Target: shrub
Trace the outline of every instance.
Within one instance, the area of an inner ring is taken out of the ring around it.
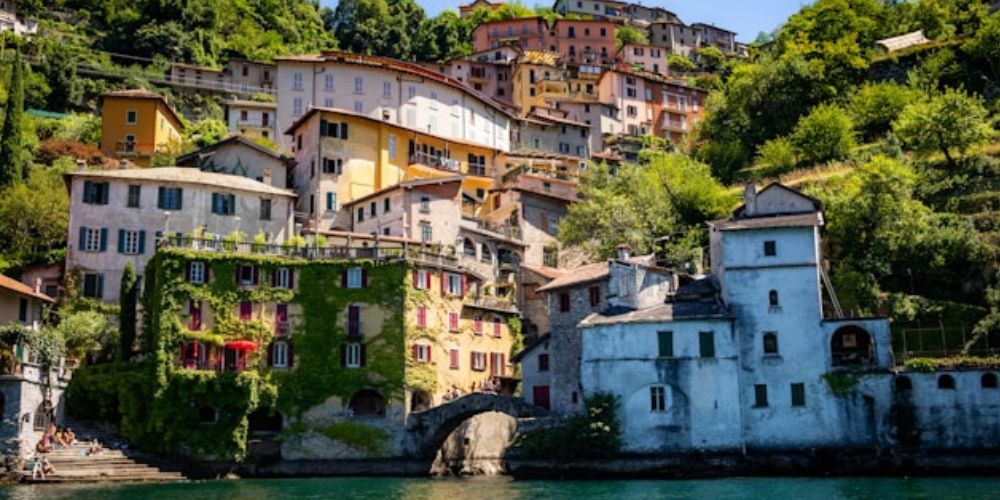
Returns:
[[[52,140],[43,142],[40,144],[35,156],[38,162],[50,165],[56,160],[63,157],[71,157],[76,160],[83,160],[90,165],[103,165],[107,160],[101,151],[95,146],[81,142],[75,141]]]
[[[877,83],[868,83],[860,87],[856,93],[852,95],[847,105],[856,126],[865,138],[872,139],[883,135],[891,129],[892,122],[896,119],[906,106],[918,100],[920,95],[918,90],[891,82],[881,82]]]
[[[851,151],[856,145],[852,119],[845,110],[835,105],[823,104],[812,109],[809,114],[799,120],[790,138],[802,159],[810,163],[816,163],[847,158]]]
[[[610,393],[596,393],[585,398],[585,412],[566,419],[564,423],[556,427],[541,430],[526,435],[518,445],[528,457],[541,458],[576,459],[587,458],[602,458],[615,455],[620,449],[620,425],[617,418],[618,398]]]
[[[671,71],[682,72],[691,72],[697,69],[696,64],[690,59],[684,56],[673,54],[667,56],[668,63],[668,67]]]
[[[784,137],[780,137],[766,142],[758,148],[757,153],[756,163],[767,170],[767,175],[779,175],[792,169],[798,164],[798,155],[794,146],[790,140]]]

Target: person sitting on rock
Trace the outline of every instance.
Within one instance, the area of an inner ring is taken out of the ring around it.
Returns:
[[[71,446],[76,443],[76,437],[74,433],[71,428],[67,427],[64,433],[64,440],[68,443],[67,446]]]
[[[99,454],[102,450],[102,446],[98,439],[95,438],[91,441],[88,452],[88,456],[93,456]]]
[[[53,451],[52,439],[50,435],[46,433],[41,438],[36,445],[36,451],[39,453],[49,453]]]
[[[55,470],[53,466],[49,461],[48,457],[42,457],[41,463],[42,473],[42,479],[44,480],[46,477],[46,475],[55,474]]]

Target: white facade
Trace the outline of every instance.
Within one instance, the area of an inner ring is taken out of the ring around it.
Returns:
[[[288,177],[294,165],[294,160],[269,150],[245,138],[238,136],[234,136],[177,158],[177,166],[195,167],[207,172],[237,175],[258,181],[277,188],[289,189]]]
[[[17,15],[16,0],[0,0],[0,32],[5,31],[12,31],[15,35],[22,36],[33,34],[37,32],[37,21],[24,18]]]
[[[250,137],[262,137],[277,143],[278,139],[276,132],[276,105],[272,103],[238,100],[227,101],[226,109],[228,130],[230,134],[238,134]]]
[[[510,117],[462,84],[436,72],[390,59],[338,53],[325,53],[320,57],[296,57],[278,58],[277,95],[278,130],[282,132],[279,145],[291,150],[291,138],[282,133],[311,107],[338,108],[450,139],[462,140],[506,152],[510,149]]]
[[[239,176],[203,172],[192,168],[166,167],[161,168],[99,171],[78,171],[69,174],[70,215],[66,269],[80,272],[80,281],[77,285],[83,295],[113,303],[118,301],[122,273],[126,262],[131,261],[139,275],[155,252],[157,239],[165,235],[190,235],[198,228],[202,228],[206,238],[223,237],[238,230],[251,239],[261,231],[279,244],[291,235],[294,193]],[[231,209],[221,207],[218,200],[223,197],[234,203]]]

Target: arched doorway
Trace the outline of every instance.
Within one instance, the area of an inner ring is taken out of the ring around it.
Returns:
[[[43,401],[37,408],[33,421],[33,430],[42,432],[46,431],[54,421],[54,414],[51,402],[47,401]]]
[[[870,334],[862,328],[854,325],[849,325],[840,328],[834,332],[831,341],[831,353],[833,366],[860,366],[872,364],[874,360],[874,346]]]
[[[281,413],[277,411],[264,408],[259,408],[248,416],[248,432],[252,435],[260,435],[279,434],[283,428],[283,417]]]
[[[418,412],[430,409],[432,403],[431,396],[425,391],[417,390],[412,392],[411,397],[411,412]]]
[[[383,396],[376,391],[369,389],[365,389],[355,393],[350,399],[349,404],[349,408],[353,416],[362,416],[385,417],[385,401]]]

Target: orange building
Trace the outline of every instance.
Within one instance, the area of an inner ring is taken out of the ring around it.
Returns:
[[[149,167],[153,154],[160,153],[180,152],[183,125],[179,117],[164,96],[142,89],[131,89],[110,92],[103,95],[101,112],[102,122],[101,149],[105,155],[121,159],[126,159],[140,166]]]

